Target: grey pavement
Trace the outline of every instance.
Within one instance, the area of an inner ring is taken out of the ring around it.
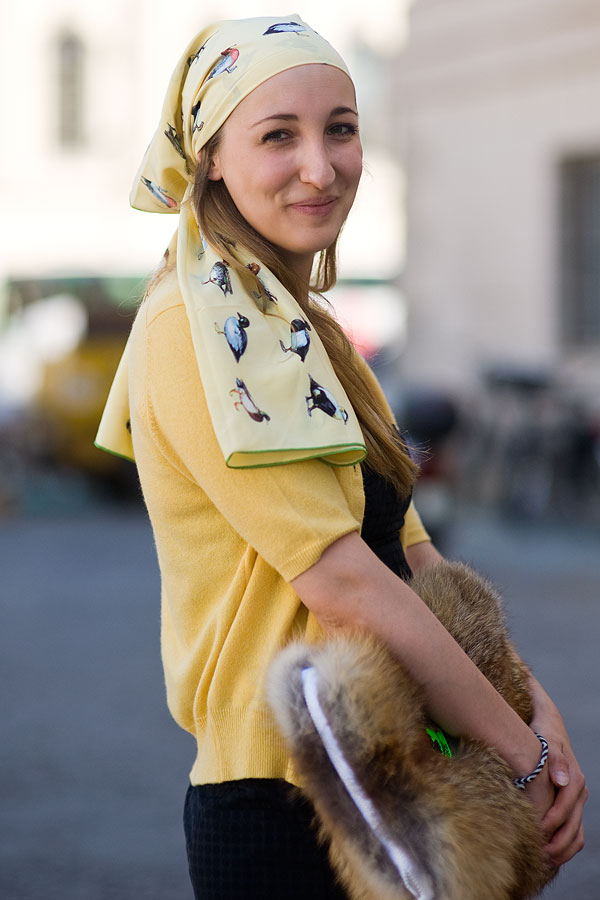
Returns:
[[[0,767],[0,900],[191,900],[181,826],[183,798],[194,751],[192,739],[172,723],[166,710],[159,654],[159,583],[151,532],[141,509],[91,509],[76,515],[49,515],[0,521],[0,670],[3,688],[3,722]],[[600,826],[598,770],[595,751],[600,744],[597,662],[600,613],[599,534],[503,526],[489,517],[464,515],[457,523],[447,554],[467,560],[494,579],[505,593],[516,644],[562,709],[593,794],[587,812],[587,848],[565,868],[545,896],[549,900],[598,900],[600,896]]]

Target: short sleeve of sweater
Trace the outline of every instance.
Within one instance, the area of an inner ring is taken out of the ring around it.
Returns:
[[[406,513],[404,524],[401,530],[400,535],[401,544],[405,549],[418,543],[431,540],[430,536],[423,525],[414,503],[412,501]]]
[[[359,465],[339,476],[328,463],[314,460],[264,468],[234,469],[227,467],[213,430],[195,357],[185,307],[179,302],[153,311],[145,324],[145,417],[155,446],[166,463],[202,490],[226,521],[263,559],[289,581],[317,562],[326,547],[345,534],[360,530],[360,511],[350,509],[346,491],[342,490],[341,479],[361,479]]]

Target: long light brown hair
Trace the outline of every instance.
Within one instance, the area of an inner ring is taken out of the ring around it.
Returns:
[[[222,180],[216,181],[209,179],[210,166],[220,139],[218,131],[201,150],[195,172],[191,203],[200,231],[206,240],[239,274],[243,281],[252,280],[252,290],[264,293],[264,289],[255,275],[235,257],[234,249],[238,244],[268,268],[297,301],[321,339],[335,372],[347,395],[358,418],[367,448],[369,466],[393,484],[402,496],[408,496],[415,480],[417,468],[386,411],[367,386],[356,351],[321,297],[313,298],[311,292],[318,295],[334,286],[337,275],[336,257],[337,241],[320,253],[312,284],[308,284],[282,260],[279,249],[256,231],[239,212]]]

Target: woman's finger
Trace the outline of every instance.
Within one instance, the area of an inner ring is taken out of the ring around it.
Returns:
[[[563,829],[558,831],[551,842],[544,848],[551,861],[559,867],[567,862],[583,849],[585,841],[583,824],[581,824],[573,836],[569,834],[562,835]]]
[[[557,865],[562,865],[578,853],[584,847],[584,831],[582,821],[583,809],[589,793],[584,783],[573,805],[572,798],[566,799],[560,795],[567,789],[559,790],[556,802],[546,816],[543,824],[545,833],[551,835],[545,849],[551,860]],[[551,827],[554,817],[561,821],[561,825],[556,828]]]
[[[559,788],[565,788],[570,782],[570,768],[567,756],[561,749],[551,747],[548,762],[548,766],[551,782]]]
[[[584,805],[588,795],[584,776],[576,763],[569,776],[568,785],[559,788],[554,803],[544,818],[543,823],[544,832],[550,837],[576,816],[581,820]]]

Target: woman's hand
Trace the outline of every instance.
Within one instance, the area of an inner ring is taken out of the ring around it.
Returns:
[[[547,764],[536,779],[525,787],[525,794],[535,807],[538,813],[541,822],[544,823],[554,803],[555,797],[555,790],[549,774],[548,766]]]
[[[534,677],[530,677],[530,686],[534,703],[534,717],[530,726],[545,737],[549,745],[549,753],[547,767],[548,777],[555,789],[554,802],[543,818],[543,829],[548,841],[545,850],[556,865],[563,865],[584,847],[584,834],[582,820],[583,808],[589,794],[584,777],[575,757],[562,719],[554,704]],[[540,808],[532,795],[531,800]],[[530,787],[536,785],[537,778]]]

